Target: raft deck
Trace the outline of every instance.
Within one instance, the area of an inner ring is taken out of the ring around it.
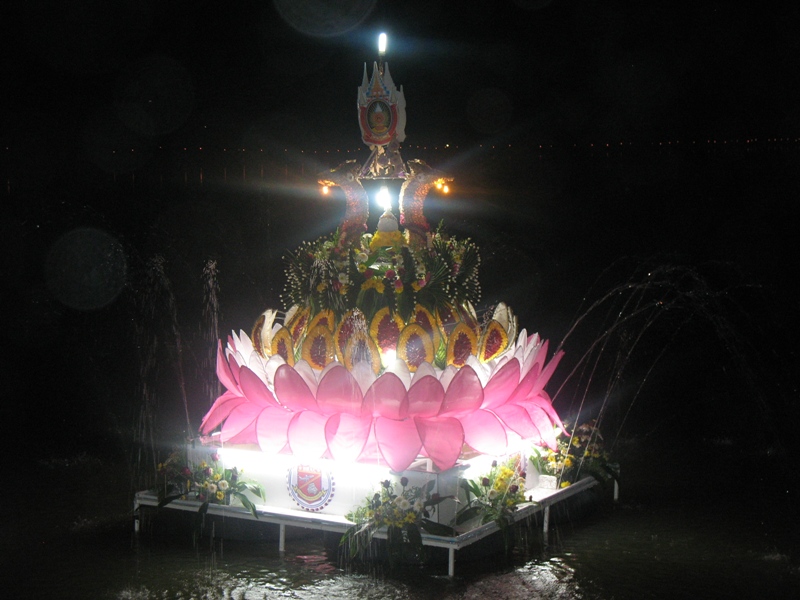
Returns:
[[[285,552],[286,527],[292,527],[344,534],[353,524],[343,516],[266,506],[257,506],[258,520],[245,507],[208,504],[208,514],[225,518],[274,524],[279,525],[279,552]],[[515,523],[542,512],[542,528],[544,541],[547,542],[550,516],[550,507],[598,485],[596,480],[590,477],[581,480],[565,488],[555,490],[539,488],[534,488],[526,491],[526,495],[531,496],[534,501],[520,504],[513,516]],[[432,535],[422,531],[422,541],[425,546],[444,548],[448,549],[448,576],[453,577],[455,573],[455,552],[501,530],[496,522],[492,521],[469,531],[453,537]],[[139,531],[139,522],[140,506],[158,507],[158,499],[156,493],[148,491],[135,493],[134,504],[135,531]],[[168,504],[164,509],[198,512],[198,501],[176,500]],[[374,538],[386,539],[386,529],[376,532]]]

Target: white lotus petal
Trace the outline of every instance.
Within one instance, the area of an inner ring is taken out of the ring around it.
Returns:
[[[448,365],[444,370],[439,378],[439,380],[442,385],[445,392],[446,392],[450,384],[450,383],[457,373],[458,369],[452,365]]]
[[[439,378],[438,377],[434,368],[429,362],[423,361],[418,367],[412,378],[412,384],[423,377],[428,375]]]
[[[265,375],[268,388],[274,393],[274,377],[277,370],[281,365],[286,364],[286,362],[281,355],[277,354],[270,357],[264,366]]]
[[[265,369],[265,361],[257,352],[253,352],[250,357],[247,367],[255,374],[267,385],[269,385]]]
[[[351,373],[358,383],[363,396],[367,393],[367,391],[377,378],[372,368],[371,364],[366,361],[358,361],[353,367]]]
[[[484,387],[488,381],[489,377],[489,372],[487,368],[479,361],[475,355],[470,354],[466,361],[465,365],[472,367],[478,376],[482,387]]]
[[[294,368],[303,379],[309,388],[312,394],[316,397],[316,395],[318,384],[317,373],[306,360],[302,359],[295,363]]]
[[[398,376],[405,386],[406,390],[411,386],[411,374],[405,361],[396,358],[385,370],[385,372],[391,372]]]

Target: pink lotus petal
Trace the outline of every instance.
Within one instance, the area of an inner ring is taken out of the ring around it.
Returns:
[[[478,376],[472,368],[465,366],[458,371],[447,389],[439,415],[445,416],[466,414],[480,408],[483,401],[483,390]]]
[[[564,429],[564,426],[559,416],[555,410],[549,397],[546,392],[542,391],[536,396],[530,397],[519,403],[517,403],[527,409],[538,408],[544,411],[548,416],[554,425],[556,425]]]
[[[534,424],[525,408],[521,406],[513,404],[508,404],[495,408],[493,412],[502,420],[507,428],[517,433],[524,439],[532,439],[537,441],[542,438],[538,429]]]
[[[540,393],[548,382],[558,364],[564,355],[563,350],[556,353],[549,362],[543,369],[540,376],[537,380],[531,391],[530,395],[535,395]]]
[[[522,401],[527,398],[539,375],[539,364],[534,364],[530,370],[522,377],[522,379],[514,391],[507,400],[506,403],[513,403]]]
[[[241,388],[244,395],[249,401],[265,407],[272,406],[277,407],[278,404],[273,395],[263,382],[252,370],[247,367],[242,367],[239,373],[240,383]]]
[[[357,460],[362,463],[381,465],[386,465],[385,461],[380,453],[375,435],[374,426],[374,419],[370,419],[370,424],[368,436],[361,453],[359,455]]]
[[[276,370],[274,383],[275,393],[280,403],[293,411],[298,412],[304,410],[318,411],[318,407],[315,399],[301,375],[287,364],[283,364]]]
[[[405,385],[397,375],[385,371],[373,384],[364,396],[363,414],[375,417],[384,417],[397,420],[404,420],[408,415],[408,400]]]
[[[554,429],[554,424],[546,413],[540,408],[531,406],[529,407],[524,407],[527,411],[533,423],[539,431],[542,439],[551,449],[557,450],[557,441]]]
[[[363,451],[369,435],[372,423],[372,418],[361,418],[345,413],[332,415],[327,421],[325,427],[325,433],[328,450],[332,458],[339,461],[354,462]]]
[[[332,415],[338,413],[348,413],[359,417],[362,413],[362,393],[356,380],[344,366],[337,363],[335,368],[330,369],[321,378],[317,392],[317,402],[320,412],[326,415]]]
[[[257,443],[256,424],[256,420],[264,407],[249,402],[245,402],[233,409],[223,425],[220,436],[220,442],[225,443]]]
[[[417,427],[413,419],[407,419],[401,421],[379,417],[375,419],[374,426],[375,435],[381,455],[393,471],[400,472],[406,469],[416,458],[422,445]]]
[[[460,418],[466,443],[475,450],[483,454],[502,455],[507,452],[507,438],[504,426],[498,418],[489,411],[479,410]]]
[[[481,408],[490,409],[503,404],[508,401],[510,397],[519,384],[520,378],[520,362],[516,359],[511,359],[496,371],[485,387],[484,392],[484,398]]]
[[[310,459],[321,458],[327,449],[325,430],[326,416],[310,411],[303,411],[294,415],[288,427],[288,441],[292,454],[301,458],[306,458]]]
[[[235,383],[238,388],[239,382],[239,375],[240,367],[238,363],[234,360],[228,360],[228,363],[231,374]]]
[[[443,388],[439,380],[432,376],[426,376],[415,380],[408,391],[408,409],[409,415],[417,417],[433,417],[439,414],[445,393]]]
[[[280,452],[286,445],[288,441],[288,428],[295,414],[282,408],[277,407],[264,409],[257,418],[256,424],[257,442],[262,451],[268,453],[272,454]]]
[[[425,454],[430,457],[440,470],[446,470],[454,466],[462,450],[464,442],[464,432],[459,419],[444,417],[426,419],[414,418],[422,442]]]
[[[224,394],[218,397],[207,414],[203,418],[200,428],[201,433],[208,434],[227,418],[233,409],[239,405],[246,402],[246,398],[227,390]]]
[[[543,369],[547,358],[547,354],[549,346],[549,340],[543,340],[540,344],[533,346],[534,350],[530,352],[527,358],[533,360],[534,364],[539,364],[540,368],[540,372]]]
[[[216,363],[216,372],[219,379],[223,386],[230,391],[238,391],[238,385],[236,380],[234,377],[227,360],[225,359],[221,342],[219,340]]]

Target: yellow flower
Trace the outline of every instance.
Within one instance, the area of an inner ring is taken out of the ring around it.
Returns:
[[[374,289],[380,294],[384,294],[384,286],[383,282],[376,277],[372,277],[364,282],[361,286],[361,289],[364,290]]]
[[[224,492],[220,491],[217,491],[216,496],[216,497],[218,501],[222,501],[223,500],[225,496]]]
[[[214,482],[215,481],[219,481],[221,479],[221,475],[217,473],[215,473],[213,477]]]
[[[572,484],[568,481],[562,481],[560,485],[561,488],[565,488],[570,486]]]
[[[327,288],[327,283],[323,282],[322,282],[316,286],[316,291],[321,293],[322,292]]]
[[[201,468],[206,468],[208,466],[206,462],[202,460],[199,466]]]

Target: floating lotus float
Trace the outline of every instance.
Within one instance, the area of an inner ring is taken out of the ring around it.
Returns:
[[[372,167],[349,161],[318,176],[321,186],[342,188],[346,202],[345,216],[336,233],[304,244],[288,255],[284,299],[287,311],[265,310],[250,333],[233,334],[218,350],[217,375],[227,391],[218,398],[202,422],[201,433],[208,437],[219,427],[215,441],[227,444],[255,444],[264,452],[387,465],[396,472],[405,470],[420,457],[430,459],[440,471],[453,467],[459,458],[477,453],[499,455],[518,449],[521,441],[556,448],[555,428],[563,426],[544,389],[561,357],[560,352],[547,361],[548,342],[519,329],[513,313],[503,302],[479,313],[473,308],[480,300],[478,249],[471,240],[458,240],[431,229],[424,215],[424,202],[430,190],[453,179],[419,160],[400,161],[396,134],[385,139],[393,154],[380,163],[382,146],[374,145]],[[399,197],[399,222],[387,202],[374,234],[366,233],[370,202],[360,180],[379,177],[403,179]],[[365,80],[364,108],[381,101],[393,110],[391,90],[381,97],[385,82],[374,74],[372,81]]]

